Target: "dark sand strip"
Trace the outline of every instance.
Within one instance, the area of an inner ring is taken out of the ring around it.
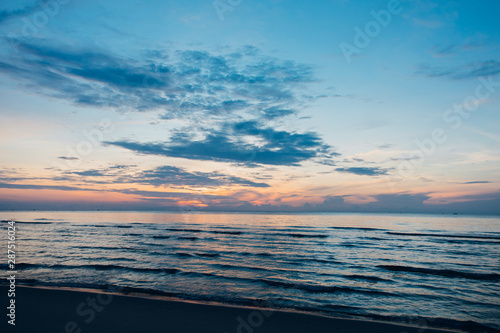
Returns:
[[[16,326],[7,325],[6,307],[2,305],[3,311],[0,326],[0,332],[15,332],[32,333],[36,332],[57,333],[100,333],[127,332],[212,333],[280,333],[307,332],[350,333],[359,332],[382,333],[434,333],[451,331],[418,328],[386,323],[359,320],[339,319],[294,312],[278,311],[267,311],[262,309],[204,304],[147,297],[115,295],[88,291],[18,287],[16,293]],[[7,304],[7,288],[3,286],[0,289],[2,304]]]

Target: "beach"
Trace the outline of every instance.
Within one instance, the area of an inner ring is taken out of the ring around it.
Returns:
[[[90,332],[94,333],[125,332],[168,332],[197,333],[201,332],[226,333],[236,332],[240,333],[323,332],[350,333],[356,332],[389,333],[425,333],[453,332],[446,330],[440,330],[387,323],[361,320],[340,319],[302,313],[245,307],[205,304],[197,302],[176,301],[155,297],[124,296],[115,294],[65,289],[18,287],[16,295],[16,327],[9,325],[3,332],[38,332],[67,333]],[[0,287],[1,295],[7,292],[7,287]],[[1,326],[6,328],[7,324],[4,319]]]

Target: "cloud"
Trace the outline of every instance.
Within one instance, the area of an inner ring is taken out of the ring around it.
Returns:
[[[31,13],[40,8],[42,1],[35,1],[37,2],[33,5],[28,5],[21,8],[10,10],[0,10],[0,24],[5,22],[8,20],[18,17],[27,15]]]
[[[111,169],[127,169],[135,167],[137,167],[137,165],[115,165],[108,168]]]
[[[25,180],[31,180],[36,179],[38,178],[28,177],[24,172],[20,172],[19,169],[9,168],[2,168],[4,169],[0,169],[0,181],[3,182],[15,182]]]
[[[62,156],[58,157],[58,159],[69,160],[76,160],[80,159],[76,157],[71,157]]]
[[[272,205],[268,204],[262,205],[254,205],[247,203],[239,206],[238,210],[249,211],[290,211],[313,212],[384,212],[388,213],[401,212],[435,212],[442,207],[436,207],[432,205],[426,205],[424,202],[430,198],[428,194],[422,193],[413,194],[405,193],[399,193],[395,194],[383,194],[370,196],[366,202],[362,203],[353,203],[348,201],[352,196],[348,195],[336,196],[325,196],[323,202],[314,204],[306,203],[300,206],[280,205]]]
[[[374,200],[363,203],[352,203],[347,200],[352,196],[347,195],[339,196],[325,196],[323,202],[315,204],[307,203],[300,206],[280,205],[254,205],[247,203],[240,205],[237,210],[246,211],[288,211],[311,212],[361,212],[384,213],[421,213],[444,214],[460,213],[467,214],[483,214],[500,215],[500,192],[496,192],[477,195],[468,195],[452,199],[461,201],[457,202],[448,201],[429,203],[431,197],[431,193],[407,193],[381,194],[370,196]],[[220,207],[214,209],[220,209]]]
[[[427,64],[421,65],[417,68],[416,74],[434,78],[446,78],[454,80],[458,80],[475,79],[482,76],[494,76],[500,74],[500,62],[493,60],[486,61],[480,61],[466,64],[462,66],[453,68],[447,68],[435,66],[431,66]]]
[[[376,167],[351,167],[347,168],[336,168],[335,170],[339,172],[349,173],[359,175],[372,176],[387,175],[389,171],[389,169],[385,169]]]
[[[104,143],[134,151],[138,153],[199,160],[209,160],[225,162],[232,162],[246,164],[282,165],[297,166],[301,162],[317,158],[327,160],[340,154],[331,151],[331,147],[325,145],[316,133],[297,133],[272,129],[256,121],[241,121],[243,122],[226,123],[219,129],[206,130],[202,139],[195,140],[185,133],[174,135],[169,142],[159,142],[141,143],[124,140]]]
[[[145,197],[164,198],[187,199],[192,199],[196,198],[201,199],[201,198],[210,199],[227,199],[230,197],[217,195],[199,194],[194,193],[176,192],[169,192],[153,191],[131,190],[119,190],[120,193],[137,195]]]
[[[440,45],[436,45],[430,50],[433,54],[433,56],[437,58],[444,57],[453,57],[458,55],[462,52],[471,51],[477,51],[485,47],[487,45],[484,43],[476,41],[462,44],[456,44]]]
[[[422,157],[420,156],[413,156],[409,155],[411,156],[403,156],[390,158],[389,161],[410,161],[422,159]]]
[[[323,203],[311,206],[314,210],[335,211],[333,210],[348,211],[384,212],[414,211],[413,212],[423,211],[426,208],[424,202],[429,199],[429,195],[424,193],[411,194],[407,193],[397,193],[395,194],[381,194],[368,197],[373,199],[373,201],[366,201],[366,203],[353,204],[346,201],[350,196],[330,196],[326,197]]]
[[[121,190],[117,189],[101,190],[88,188],[84,188],[72,186],[54,185],[19,184],[5,183],[0,183],[0,189],[11,189],[34,190],[46,190],[69,191],[80,191],[103,192],[111,192],[135,195],[141,197],[141,199],[154,198],[158,198],[167,199],[167,201],[161,201],[166,202],[177,203],[177,201],[193,200],[215,205],[219,202],[225,202],[233,204],[242,204],[238,200],[234,200],[232,197],[220,195],[202,194],[198,193],[163,191],[147,191],[132,189]],[[118,208],[127,210],[127,204]],[[57,202],[51,203],[57,205]]]
[[[54,180],[76,181],[81,180],[88,183],[111,184],[117,183],[124,184],[146,184],[155,186],[174,187],[184,186],[189,187],[212,187],[231,186],[262,187],[260,188],[271,187],[268,184],[230,175],[223,174],[219,172],[190,172],[183,168],[171,166],[161,166],[153,169],[138,171],[135,166],[123,165],[115,165],[107,168],[99,169],[92,169],[81,171],[70,171],[64,172],[64,176],[79,176],[79,179],[64,177],[54,178]]]
[[[264,116],[264,118],[271,119],[279,118],[290,115],[294,114],[298,111],[289,109],[283,109],[279,107],[271,107],[263,110]]]
[[[458,203],[458,204],[465,201],[482,201],[495,200],[500,201],[500,190],[499,190],[495,192],[484,193],[478,194],[468,194],[455,197],[446,198],[442,199],[436,199],[436,201],[438,201],[446,203]]]
[[[463,184],[482,184],[493,183],[490,181],[471,181],[462,183]]]
[[[168,52],[147,49],[142,55],[123,57],[96,49],[75,48],[65,45],[54,45],[46,42],[37,44],[18,41],[19,52],[5,56],[0,63],[0,75],[8,76],[32,92],[66,100],[78,105],[136,111],[159,111],[162,120],[179,119],[192,124],[195,128],[188,131],[194,135],[184,134],[178,130],[167,141],[139,143],[124,139],[107,143],[140,153],[192,159],[232,162],[248,166],[267,165],[297,165],[306,160],[321,159],[320,163],[333,164],[327,158],[338,154],[331,152],[316,133],[301,133],[271,129],[272,124],[286,117],[296,115],[302,107],[316,98],[306,93],[308,84],[315,81],[312,67],[292,61],[277,59],[261,55],[257,48],[245,47],[229,53],[216,53],[203,50],[180,50]],[[71,159],[62,155],[60,159]]]
[[[451,45],[442,46],[440,45],[433,47],[432,51],[434,52],[434,57],[444,57],[455,56],[459,50],[459,46],[456,44],[449,44]]]
[[[76,171],[66,173],[68,174],[73,174],[81,176],[87,176],[94,177],[105,176],[105,175],[102,171],[98,170],[88,170],[84,171]]]
[[[201,204],[207,207],[216,207],[222,205],[230,205],[234,207],[242,204],[242,202],[230,196],[207,194],[197,193],[177,192],[147,191],[131,189],[123,190],[116,191],[121,193],[139,196],[141,200],[151,203],[155,203],[161,207],[166,203],[175,203],[176,205],[172,207],[176,210],[180,209],[178,205],[184,206],[189,203],[192,206],[196,206],[196,208],[192,207],[194,209],[200,209],[199,205]]]
[[[0,63],[0,73],[18,81],[30,91],[66,100],[78,105],[94,107],[109,107],[134,111],[164,110],[163,119],[183,118],[200,119],[201,114],[211,117],[244,113],[267,119],[281,118],[297,113],[296,109],[310,99],[304,93],[306,84],[314,81],[312,68],[304,64],[262,56],[256,48],[246,47],[230,53],[221,54],[202,50],[181,50],[169,52],[148,49],[141,55],[123,57],[96,49],[74,48],[67,45],[35,44],[16,39],[18,52],[5,55]]]
[[[163,166],[152,170],[148,170],[141,172],[138,176],[134,177],[136,181],[157,186],[163,185],[165,186],[178,185],[200,187],[216,187],[230,185],[234,185],[254,187],[271,187],[267,184],[254,182],[250,180],[239,177],[225,175],[218,172],[188,172],[182,168],[170,166]]]
[[[11,189],[24,189],[45,190],[52,190],[73,191],[96,191],[98,190],[88,189],[84,189],[77,187],[70,186],[48,185],[44,185],[22,184],[0,183],[0,188]]]

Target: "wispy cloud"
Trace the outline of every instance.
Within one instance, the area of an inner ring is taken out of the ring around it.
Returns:
[[[29,14],[40,8],[40,4],[41,5],[43,1],[39,0],[34,4],[32,5],[27,5],[21,8],[13,9],[0,9],[0,25],[8,20]]]
[[[78,160],[78,159],[77,157],[73,157],[59,156],[58,159],[67,160]]]
[[[350,167],[348,168],[336,168],[335,170],[339,172],[349,173],[357,175],[372,176],[374,176],[387,175],[390,170],[377,167]]]
[[[0,183],[0,188],[11,189],[24,189],[45,190],[52,190],[73,191],[95,191],[97,190],[88,189],[84,189],[77,187],[70,186],[54,185],[46,185],[24,184],[1,183]]]
[[[493,182],[490,181],[471,181],[462,183],[463,184],[488,184]]]
[[[459,67],[448,68],[436,66],[431,66],[427,64],[421,65],[417,68],[416,75],[422,75],[433,78],[446,78],[456,80],[475,79],[481,76],[494,76],[500,74],[500,62],[493,60],[486,61],[482,61],[469,63]]]
[[[467,51],[483,51],[487,44],[485,43],[475,41],[473,42],[458,44],[436,45],[429,51],[432,52],[434,57],[438,58],[443,57],[453,57]]]

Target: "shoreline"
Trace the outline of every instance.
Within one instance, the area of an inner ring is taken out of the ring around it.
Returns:
[[[373,320],[340,318],[288,309],[275,309],[179,299],[163,296],[133,293],[124,293],[92,289],[85,289],[64,287],[28,286],[18,285],[16,292],[16,326],[7,325],[7,332],[23,332],[42,331],[62,333],[103,332],[131,332],[162,331],[166,329],[171,332],[220,332],[224,333],[295,332],[330,332],[345,333],[349,332],[420,333],[464,332],[459,330],[413,326],[391,322]],[[8,288],[0,286],[1,294]],[[0,327],[8,324],[5,318]]]

